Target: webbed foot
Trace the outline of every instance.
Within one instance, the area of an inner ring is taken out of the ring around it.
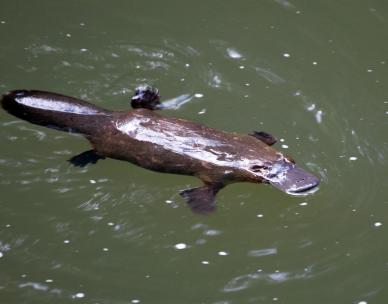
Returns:
[[[255,131],[254,132],[249,134],[250,135],[260,140],[270,146],[276,143],[277,141],[277,139],[272,135],[266,132],[262,131],[259,132]]]
[[[186,201],[193,212],[202,214],[206,214],[210,213],[214,211],[216,207],[215,201],[215,197],[219,190],[224,186],[220,183],[214,183],[212,184],[206,184],[201,187],[182,190],[180,194]]]
[[[68,160],[70,163],[77,167],[84,167],[89,164],[93,164],[97,163],[97,161],[101,159],[106,159],[104,158],[106,157],[97,155],[95,151],[93,150],[89,150],[74,156]]]

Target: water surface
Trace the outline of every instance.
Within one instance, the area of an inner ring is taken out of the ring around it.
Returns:
[[[388,255],[387,235],[388,217],[387,179],[388,65],[388,5],[382,1],[307,1],[287,0],[190,2],[134,1],[99,2],[93,1],[40,1],[35,3],[18,0],[0,3],[0,92],[18,88],[48,90],[85,99],[110,109],[128,109],[130,97],[136,85],[146,83],[158,87],[164,100],[187,94],[192,98],[178,109],[164,111],[164,115],[181,117],[222,129],[244,133],[264,130],[278,137],[277,148],[293,156],[299,164],[322,179],[320,190],[310,197],[290,197],[269,186],[249,184],[233,184],[218,194],[218,210],[210,216],[193,215],[178,194],[178,190],[199,185],[199,181],[192,177],[155,173],[119,161],[105,160],[84,169],[71,167],[65,160],[90,148],[82,137],[32,125],[1,112],[0,117],[0,302],[5,303],[161,303],[189,303],[224,304],[247,303],[387,303]]]

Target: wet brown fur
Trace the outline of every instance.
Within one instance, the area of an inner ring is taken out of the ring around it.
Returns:
[[[149,109],[139,108],[128,111],[109,111],[78,99],[53,93],[39,91],[17,90],[3,96],[2,103],[3,108],[13,115],[36,124],[54,128],[83,134],[90,142],[95,152],[99,156],[128,161],[141,167],[156,171],[197,176],[204,182],[205,186],[215,190],[198,192],[196,196],[210,193],[214,195],[226,184],[245,181],[258,183],[266,181],[265,175],[273,164],[279,163],[292,164],[292,160],[254,136],[225,132],[183,119],[165,117]],[[196,197],[190,192],[186,192],[186,196]]]

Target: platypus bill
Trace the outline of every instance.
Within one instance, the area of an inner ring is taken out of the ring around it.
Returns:
[[[69,161],[74,165],[82,167],[108,157],[129,162],[154,171],[191,175],[198,177],[203,181],[203,186],[179,192],[194,212],[209,213],[215,209],[215,197],[218,191],[229,183],[240,182],[268,183],[291,195],[305,194],[318,185],[319,179],[296,165],[292,159],[271,147],[277,140],[271,135],[264,132],[256,132],[246,135],[221,131],[193,122],[181,119],[163,117],[154,111],[165,107],[160,103],[158,91],[148,87],[141,87],[136,90],[131,102],[133,111],[112,111],[101,108],[82,100],[54,93],[34,90],[16,90],[3,95],[1,103],[5,110],[15,116],[35,124],[66,131],[81,133],[90,141],[93,149],[72,157]]]

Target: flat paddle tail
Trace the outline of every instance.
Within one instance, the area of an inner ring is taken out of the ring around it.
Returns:
[[[97,117],[102,117],[107,115],[108,111],[82,100],[75,98],[54,93],[34,90],[13,90],[2,96],[1,105],[7,112],[17,117],[35,124],[66,131],[73,131],[79,133],[83,133],[87,134],[90,130],[91,124],[95,123]]]

